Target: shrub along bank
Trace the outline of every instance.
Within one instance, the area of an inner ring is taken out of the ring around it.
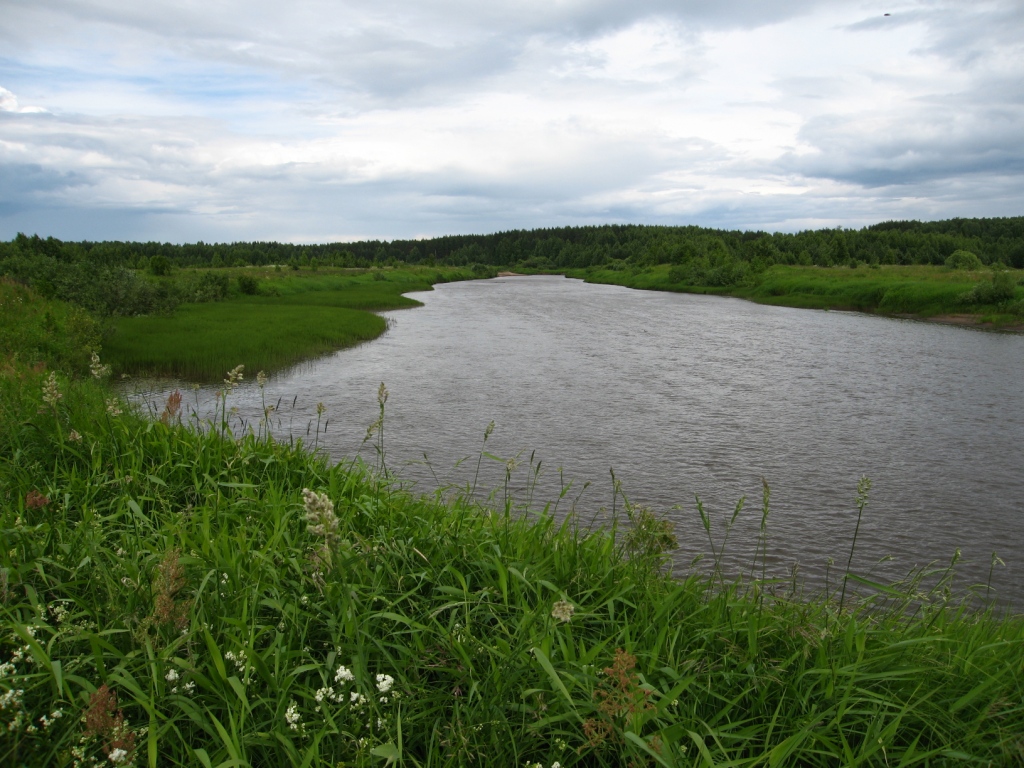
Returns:
[[[468,490],[445,500],[412,496],[394,487],[383,464],[386,390],[380,390],[380,419],[371,429],[380,463],[329,465],[322,456],[266,435],[232,435],[223,422],[200,430],[180,423],[181,402],[172,395],[159,419],[145,420],[110,395],[86,364],[25,334],[4,338],[0,406],[0,765],[409,766],[504,765],[578,766],[807,765],[1019,765],[1024,757],[1024,621],[952,601],[943,578],[929,591],[920,577],[901,587],[870,585],[854,600],[852,587],[805,602],[769,580],[729,582],[720,574],[673,579],[665,569],[672,531],[647,511],[627,505],[620,521],[593,531],[554,509],[526,510],[502,493],[483,504]],[[65,310],[27,292],[15,310],[39,324]],[[235,379],[224,382],[227,411]]]

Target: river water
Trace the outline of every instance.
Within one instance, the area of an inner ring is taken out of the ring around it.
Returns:
[[[716,548],[739,498],[748,499],[729,540],[725,566],[732,573],[750,567],[761,521],[762,477],[771,488],[766,570],[783,579],[798,567],[798,582],[813,592],[844,571],[857,521],[857,481],[864,475],[872,480],[851,570],[870,578],[890,582],[933,562],[944,567],[960,549],[954,588],[988,583],[993,551],[1000,557],[990,581],[997,600],[1024,606],[1024,337],[858,314],[769,307],[727,298],[628,290],[556,277],[512,277],[435,286],[435,291],[413,294],[425,307],[386,313],[392,328],[381,338],[272,376],[262,396],[278,407],[272,425],[276,438],[301,437],[339,459],[360,452],[372,463],[376,452],[362,438],[378,413],[377,387],[387,386],[385,444],[387,465],[422,492],[473,481],[487,424],[496,422],[485,449],[501,459],[520,457],[508,487],[521,502],[532,491],[534,509],[556,499],[564,484],[574,483],[557,507],[560,516],[573,506],[584,524],[609,517],[613,502],[611,469],[629,502],[646,506],[676,522],[679,568],[710,548],[694,503],[697,494],[711,516]],[[257,425],[262,413],[261,394],[250,376],[231,397],[240,424]],[[504,495],[506,464],[484,457],[477,487]],[[213,388],[196,391],[193,406],[207,416],[216,402]],[[140,395],[157,408],[171,383],[162,382]],[[534,484],[530,456],[542,466]],[[316,432],[318,402],[326,408]]]

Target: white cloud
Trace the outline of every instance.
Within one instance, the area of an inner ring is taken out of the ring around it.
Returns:
[[[1016,137],[1024,134],[1024,46],[1016,37],[1024,11],[1012,0],[967,6],[935,0],[904,0],[898,8],[870,0],[776,4],[739,0],[714,4],[658,0],[629,4],[600,0],[504,3],[376,1],[123,4],[112,0],[9,1],[0,24],[0,84],[0,238],[25,229],[65,237],[318,240],[335,237],[392,237],[621,220],[792,229],[814,223],[855,225],[899,217],[1021,214],[1023,152]]]
[[[36,106],[27,106],[23,107],[19,105],[17,97],[7,89],[0,87],[0,111],[5,112],[29,114],[47,112],[44,108]]]

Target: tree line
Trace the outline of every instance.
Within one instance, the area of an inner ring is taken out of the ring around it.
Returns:
[[[194,274],[184,281],[153,281],[138,274],[166,275],[172,268],[199,267],[214,270],[223,267],[268,266],[296,269],[317,269],[322,266],[360,268],[406,264],[493,268],[640,270],[662,264],[672,265],[675,280],[692,285],[733,285],[777,263],[825,267],[894,264],[945,264],[958,250],[975,254],[982,265],[1024,268],[1024,217],[955,219],[934,222],[888,221],[858,229],[830,228],[789,233],[725,230],[694,226],[604,225],[504,231],[485,235],[453,235],[421,240],[371,240],[345,243],[297,244],[270,241],[172,244],[155,242],[89,241],[69,242],[20,234],[8,242],[0,241],[0,273],[31,285],[45,295],[70,300],[100,314],[139,314],[169,308],[184,300],[198,301],[222,298],[227,290],[226,280],[215,272]]]

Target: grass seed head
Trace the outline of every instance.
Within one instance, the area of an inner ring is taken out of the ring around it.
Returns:
[[[243,380],[244,376],[243,372],[244,370],[244,365],[240,364],[227,373],[227,378],[224,379],[224,383],[228,388],[233,389],[237,386],[239,382]]]
[[[333,544],[337,537],[339,522],[335,514],[333,503],[327,495],[315,492],[305,487],[302,492],[308,532],[324,539],[326,544]]]
[[[566,623],[570,621],[575,611],[575,607],[569,602],[564,600],[560,600],[554,603],[551,613],[551,616],[561,622]]]
[[[91,355],[90,372],[94,379],[102,379],[110,375],[111,370],[109,365],[105,365],[101,363],[98,353],[94,352]]]
[[[34,488],[25,496],[25,506],[29,509],[39,509],[45,507],[50,503],[50,499]]]
[[[176,390],[169,394],[163,411],[161,415],[160,420],[163,424],[168,425],[174,420],[178,419],[180,416],[182,397],[180,390]]]
[[[43,402],[52,408],[56,408],[57,403],[62,399],[63,395],[60,390],[57,380],[55,371],[51,371],[44,383],[42,388],[43,394],[42,396]]]

